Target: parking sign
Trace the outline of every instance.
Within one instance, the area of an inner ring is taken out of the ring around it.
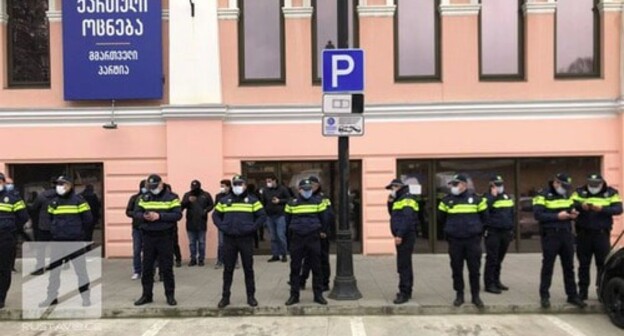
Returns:
[[[362,92],[364,89],[364,53],[362,49],[327,49],[323,51],[323,75],[322,80],[323,92]]]

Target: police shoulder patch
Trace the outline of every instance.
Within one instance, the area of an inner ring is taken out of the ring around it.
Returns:
[[[8,196],[5,196],[3,200],[4,203],[8,203],[10,200]]]
[[[249,203],[250,201],[249,197],[246,197],[244,200],[245,203]]]
[[[506,193],[504,196],[504,199],[508,200],[509,198],[509,197]]]
[[[471,196],[468,200],[469,205],[470,204],[473,204],[474,202],[473,196],[472,198]]]

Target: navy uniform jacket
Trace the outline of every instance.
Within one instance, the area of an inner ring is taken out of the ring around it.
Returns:
[[[562,211],[569,212],[574,209],[574,202],[570,196],[560,196],[554,189],[551,182],[548,188],[539,192],[537,196],[533,198],[533,210],[535,219],[539,222],[542,229],[562,229],[571,231],[572,220],[558,220],[558,214]]]
[[[508,194],[504,193],[500,194],[495,197],[488,193],[486,197],[488,209],[488,219],[486,224],[486,228],[491,228],[501,230],[514,230],[515,206],[514,201]]]
[[[329,223],[328,202],[321,197],[314,194],[311,198],[307,199],[300,196],[289,201],[285,208],[286,220],[287,226],[290,231],[298,235],[306,235],[314,233],[322,233],[327,234],[329,227]]]
[[[48,211],[50,222],[50,229],[53,240],[58,241],[84,241],[85,237],[85,228],[93,223],[93,217],[89,205],[81,196],[76,195],[72,189],[64,195],[53,198],[48,205]]]
[[[449,194],[442,199],[438,207],[438,221],[444,224],[444,231],[447,236],[453,238],[469,238],[483,235],[484,223],[487,223],[487,200],[469,191],[466,191],[459,195],[455,195]]]
[[[390,222],[391,232],[394,237],[403,237],[408,234],[415,233],[419,222],[418,214],[419,210],[419,206],[415,197],[409,194],[409,188],[406,186],[397,191],[396,199],[392,202],[388,202],[388,210],[391,217]]]
[[[0,231],[13,232],[20,230],[29,218],[25,202],[15,194],[2,191],[0,194]]]
[[[140,196],[134,212],[134,219],[139,220],[141,224],[139,226],[142,231],[151,232],[164,232],[171,231],[175,228],[178,221],[182,218],[181,205],[178,195],[170,191],[165,188],[160,194],[156,195],[150,193]],[[146,212],[159,212],[160,218],[158,221],[152,222],[145,221],[143,217]]]
[[[612,228],[614,215],[619,215],[623,213],[622,201],[618,192],[615,188],[607,187],[606,182],[602,191],[595,195],[591,194],[588,190],[586,186],[578,189],[572,196],[575,206],[580,213],[579,217],[576,220],[576,227],[585,230],[605,230],[610,231]],[[586,211],[581,208],[584,203],[602,206],[602,211],[598,212],[591,210]]]
[[[244,236],[251,236],[255,235],[258,227],[264,224],[267,218],[266,212],[258,198],[245,192],[238,196],[232,193],[230,193],[220,198],[212,215],[213,221],[217,228],[224,233],[224,235],[241,237]]]

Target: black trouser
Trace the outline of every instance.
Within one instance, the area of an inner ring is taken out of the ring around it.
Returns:
[[[577,256],[579,263],[578,273],[579,279],[579,292],[584,295],[587,295],[590,282],[590,266],[593,255],[594,257],[598,273],[596,277],[596,287],[603,271],[605,260],[610,250],[610,230],[589,230],[577,229]]]
[[[413,285],[413,275],[412,256],[414,248],[416,236],[414,232],[403,235],[401,244],[396,246],[397,256],[397,271],[399,275],[399,290],[401,294],[411,296]]]
[[[156,258],[158,262],[159,271],[163,278],[165,293],[166,296],[173,296],[175,292],[175,280],[173,270],[173,244],[172,240],[173,234],[171,230],[154,232],[150,231],[143,231],[143,251],[142,276],[143,296],[151,298],[153,295],[154,271]]]
[[[322,277],[322,286],[328,289],[330,281],[331,271],[329,256],[330,258],[330,243],[329,238],[321,239],[320,261]],[[304,258],[300,280],[300,285],[303,286],[306,282],[309,277],[311,269],[310,263],[307,258]]]
[[[76,245],[84,242],[72,242],[72,244],[66,245],[61,241],[56,241],[51,244],[50,258],[51,264],[50,263],[49,281],[47,293],[49,299],[56,299],[59,293],[59,289],[61,285],[60,278],[63,263],[68,260],[70,260],[74,267],[75,272],[77,276],[79,286],[78,288],[80,293],[89,292],[90,282],[87,271],[86,262],[86,248],[83,248],[76,250]]]
[[[322,290],[321,251],[321,240],[318,232],[315,232],[305,235],[292,234],[289,247],[291,256],[290,269],[291,267],[290,277],[291,295],[299,297],[301,278],[301,270],[304,258],[309,264],[312,271],[313,279],[313,287],[314,295],[318,296],[322,294]]]
[[[39,270],[44,268],[45,264],[46,250],[47,244],[43,244],[43,242],[48,242],[52,240],[52,236],[50,230],[42,230],[36,229],[34,232],[36,241],[42,244],[37,244],[36,257],[36,265],[35,270]]]
[[[175,261],[177,262],[181,262],[181,251],[179,243],[178,229],[177,225],[176,225],[173,231],[172,242],[173,240],[173,256],[175,257]]]
[[[16,243],[15,235],[9,231],[4,231],[0,230],[0,302],[5,302],[6,296],[11,284],[12,270],[12,262],[15,257]]]
[[[513,239],[513,230],[497,229],[490,229],[487,230],[487,235],[485,239],[486,253],[486,262],[484,276],[485,288],[498,285],[501,283],[500,276],[502,265],[510,244]]]
[[[541,241],[543,254],[540,287],[540,298],[550,298],[549,288],[551,287],[554,264],[557,256],[560,256],[564,276],[565,292],[569,298],[574,298],[578,295],[575,281],[573,260],[574,258],[574,237],[571,230],[551,229],[544,229],[542,233],[542,237]]]
[[[254,233],[251,235],[239,237],[224,235],[223,255],[224,259],[223,286],[223,290],[222,294],[223,298],[229,298],[231,294],[231,288],[235,266],[239,254],[240,254],[245,278],[246,291],[248,298],[254,297],[255,293],[255,283],[253,265]]]
[[[453,287],[456,292],[463,294],[465,286],[464,283],[463,274],[464,262],[467,263],[472,296],[478,296],[480,291],[480,270],[482,251],[481,245],[482,241],[481,236],[475,236],[468,238],[454,238],[450,237],[448,239],[453,281]]]

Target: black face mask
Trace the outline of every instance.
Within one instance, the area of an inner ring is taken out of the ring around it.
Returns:
[[[191,194],[192,194],[196,196],[200,194],[201,193],[201,189],[199,188],[195,189],[193,189],[191,190]]]

